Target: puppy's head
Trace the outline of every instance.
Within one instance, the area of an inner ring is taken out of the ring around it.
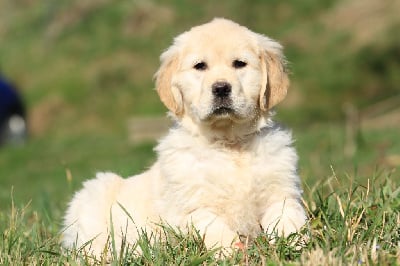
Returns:
[[[162,101],[170,111],[179,117],[187,115],[199,123],[214,123],[220,121],[229,121],[235,123],[242,123],[248,121],[252,121],[280,102],[286,95],[289,82],[285,67],[285,60],[282,53],[281,45],[267,37],[253,32],[244,27],[225,19],[215,19],[209,23],[195,27],[175,38],[173,45],[161,55],[161,65],[155,76],[157,90]]]

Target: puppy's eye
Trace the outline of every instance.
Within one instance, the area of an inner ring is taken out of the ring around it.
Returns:
[[[206,70],[207,68],[207,64],[204,62],[198,62],[200,63],[196,63],[194,66],[194,69],[202,71],[202,70]]]
[[[239,60],[234,60],[232,64],[233,67],[237,69],[245,67],[247,64],[246,62]]]

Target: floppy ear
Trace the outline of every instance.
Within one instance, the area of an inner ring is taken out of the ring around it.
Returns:
[[[161,62],[161,65],[155,75],[156,83],[156,89],[158,93],[161,100],[167,108],[177,116],[181,116],[183,113],[183,107],[182,96],[179,90],[176,86],[173,86],[173,76],[178,66],[178,52],[176,48],[172,46],[162,54],[160,58]]]
[[[260,92],[260,96],[259,101],[261,110],[265,111],[271,108],[283,100],[286,96],[289,85],[289,80],[287,71],[286,66],[286,62],[284,57],[282,53],[282,46],[278,43],[264,36],[259,36],[259,43],[261,50],[261,56],[262,82],[262,86]]]

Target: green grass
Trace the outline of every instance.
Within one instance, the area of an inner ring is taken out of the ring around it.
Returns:
[[[241,264],[258,265],[264,263],[268,265],[300,263],[308,265],[323,260],[322,265],[354,264],[369,265],[399,264],[398,258],[400,253],[400,204],[399,167],[385,163],[385,157],[398,153],[400,144],[397,140],[397,129],[388,129],[384,131],[368,130],[363,131],[363,141],[351,158],[344,156],[344,129],[339,125],[320,125],[307,128],[295,128],[294,133],[300,156],[300,172],[304,185],[304,198],[310,218],[310,225],[301,232],[311,239],[299,249],[289,242],[296,241],[296,236],[285,239],[280,239],[274,244],[267,243],[268,236],[262,235],[243,252],[239,251],[226,258],[216,256],[219,250],[206,250],[202,243],[202,237],[195,234],[186,236],[166,228],[164,241],[154,236],[150,239],[143,237],[138,243],[144,252],[138,256],[135,247],[127,247],[122,254],[112,254],[114,265],[162,265],[173,264],[177,265],[220,264],[224,265]],[[95,136],[82,134],[65,138],[32,140],[24,147],[8,147],[0,151],[0,167],[2,174],[0,221],[0,230],[2,237],[0,244],[0,264],[11,265],[31,263],[36,264],[90,264],[94,261],[75,250],[64,251],[59,245],[62,216],[67,202],[85,179],[92,177],[96,171],[112,170],[126,176],[143,171],[154,160],[153,143],[131,145],[124,134],[99,133]]]
[[[308,241],[299,241],[298,235],[294,234],[287,238],[280,238],[272,245],[268,240],[270,236],[260,235],[254,242],[247,245],[245,250],[237,250],[228,256],[221,256],[219,249],[207,250],[202,243],[202,236],[195,233],[185,235],[166,226],[161,236],[142,236],[135,247],[124,247],[120,253],[111,252],[112,265],[194,265],[207,264],[230,265],[238,264],[249,265],[275,265],[295,263],[309,265],[391,265],[400,264],[400,189],[389,173],[383,172],[372,177],[363,184],[342,184],[339,176],[334,175],[325,182],[305,191],[305,202],[310,218],[309,225],[302,230],[301,235],[307,237]],[[89,265],[95,262],[101,264],[105,263],[104,258],[96,260],[76,250],[64,250],[59,246],[60,229],[54,221],[42,213],[37,212],[30,205],[18,209],[13,203],[8,211],[0,213],[0,228],[3,236],[0,242],[0,265],[77,264]],[[137,245],[142,249],[140,254],[136,249]]]

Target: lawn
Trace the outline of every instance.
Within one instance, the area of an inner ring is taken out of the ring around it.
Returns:
[[[185,236],[166,228],[168,242],[162,242],[157,239],[141,239],[140,246],[145,251],[141,256],[136,255],[134,248],[126,249],[125,254],[113,254],[113,263],[120,265],[133,264],[140,265],[191,264],[246,264],[257,265],[265,263],[269,265],[292,263],[330,265],[347,264],[376,265],[398,264],[400,252],[400,208],[399,165],[392,165],[389,159],[400,150],[396,128],[383,131],[369,130],[363,132],[363,142],[351,158],[344,156],[344,129],[339,125],[327,125],[319,124],[311,127],[293,129],[300,156],[300,171],[303,182],[305,203],[310,219],[309,227],[301,233],[311,239],[306,243],[297,244],[302,248],[294,248],[295,235],[288,239],[281,239],[274,244],[267,243],[268,236],[261,236],[244,251],[238,251],[226,258],[217,257],[218,250],[206,250],[201,243],[201,236],[195,235]],[[154,160],[153,143],[131,144],[126,135],[106,134],[94,136],[88,135],[71,136],[61,140],[31,140],[23,147],[8,147],[0,152],[2,175],[1,199],[0,228],[2,235],[0,246],[0,264],[60,264],[81,262],[88,265],[93,261],[74,250],[68,251],[62,250],[59,244],[62,215],[68,201],[82,181],[93,176],[96,171],[112,170],[125,176],[140,172]]]

